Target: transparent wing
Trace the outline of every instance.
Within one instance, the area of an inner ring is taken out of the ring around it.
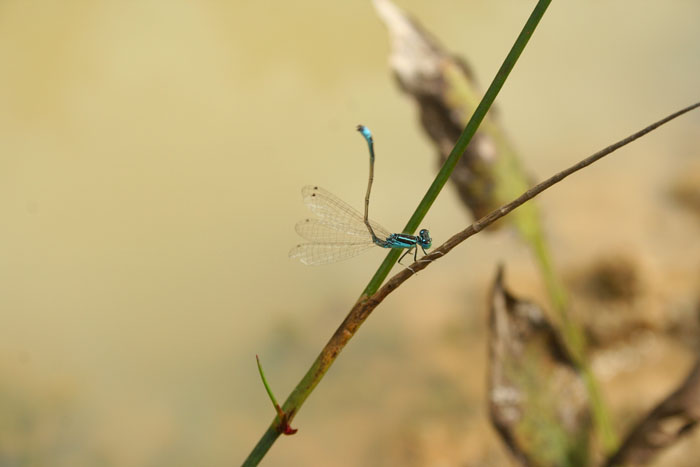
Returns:
[[[304,202],[314,213],[329,225],[342,225],[346,228],[352,227],[358,231],[362,228],[366,229],[363,214],[353,208],[339,198],[324,189],[317,186],[306,186],[302,188],[302,194]],[[377,236],[384,239],[390,236],[390,232],[382,226],[370,219],[369,222]]]
[[[289,258],[298,259],[305,265],[319,265],[331,263],[348,259],[357,255],[373,247],[374,242],[357,244],[347,243],[309,243],[297,245],[289,251]]]
[[[334,224],[322,219],[305,219],[296,224],[295,228],[298,234],[304,238],[312,242],[323,243],[339,243],[348,244],[373,243],[372,237],[364,223],[360,225],[354,224]]]

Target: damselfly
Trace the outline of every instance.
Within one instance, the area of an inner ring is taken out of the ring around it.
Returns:
[[[366,127],[359,125],[357,129],[362,133],[368,144],[370,155],[370,173],[365,202],[365,216],[331,193],[317,186],[305,186],[302,190],[303,201],[319,217],[316,219],[306,219],[295,225],[298,234],[311,242],[297,245],[289,253],[289,258],[297,258],[303,263],[309,265],[317,265],[330,263],[350,258],[374,246],[385,248],[408,249],[401,258],[413,252],[416,261],[419,246],[424,253],[433,245],[428,229],[421,229],[418,236],[399,233],[392,233],[377,223],[368,219],[369,198],[373,179],[374,153],[372,134]]]

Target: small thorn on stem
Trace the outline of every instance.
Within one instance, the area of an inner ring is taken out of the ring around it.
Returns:
[[[281,433],[287,435],[294,435],[298,430],[293,428],[289,425],[289,415],[285,413],[277,402],[266,380],[258,355],[256,355],[256,359],[258,368],[263,384],[274,407],[280,422],[277,429]]]

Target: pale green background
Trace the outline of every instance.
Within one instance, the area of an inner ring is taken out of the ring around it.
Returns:
[[[417,122],[415,105],[399,93],[387,66],[388,39],[369,2],[137,1],[1,1],[0,10],[0,397],[7,401],[0,452],[29,452],[27,465],[210,466],[237,465],[256,441],[274,415],[255,370],[254,355],[260,354],[277,397],[283,400],[344,316],[383,256],[379,250],[342,264],[308,268],[287,259],[288,249],[298,241],[292,225],[307,215],[298,190],[307,183],[319,184],[360,207],[367,174],[366,147],[353,126],[363,122],[374,131],[378,151],[372,213],[388,229],[401,229],[435,174],[435,157]],[[293,422],[301,432],[274,445],[265,465],[359,465],[381,458],[396,433],[415,426],[429,438],[447,420],[442,403],[474,397],[462,410],[474,418],[467,427],[450,431],[454,441],[436,449],[450,460],[467,461],[480,447],[469,448],[469,429],[481,425],[497,451],[500,447],[485,422],[483,344],[435,347],[447,330],[484,335],[484,294],[497,262],[505,260],[522,291],[540,289],[527,253],[509,232],[473,238],[390,297],[359,333]],[[535,181],[700,98],[700,1],[618,1],[554,2],[498,99],[499,114]],[[679,120],[546,193],[540,201],[557,262],[564,265],[600,251],[623,249],[646,253],[648,262],[689,262],[698,252],[696,222],[664,218],[669,209],[663,187],[698,156],[700,116],[695,113]],[[534,5],[532,0],[400,2],[451,48],[469,60],[484,89],[490,81]],[[471,221],[451,190],[445,190],[425,220],[437,245]],[[445,375],[471,382],[453,387]],[[15,415],[33,429],[16,428]],[[439,466],[439,454],[424,462]],[[656,248],[659,237],[670,244]]]

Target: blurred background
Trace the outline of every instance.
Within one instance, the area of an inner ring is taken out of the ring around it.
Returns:
[[[372,216],[391,230],[401,230],[436,173],[435,153],[418,124],[415,105],[399,92],[388,69],[389,39],[370,2],[126,1],[35,2],[3,0],[0,4],[0,463],[7,465],[223,466],[241,463],[275,415],[254,367],[258,353],[277,398],[284,401],[352,305],[384,256],[378,249],[353,260],[322,267],[306,267],[287,258],[288,249],[299,241],[293,224],[308,215],[299,194],[303,184],[319,184],[360,208],[367,178],[366,145],[353,127],[362,122],[374,131],[377,153]],[[486,295],[499,261],[506,265],[506,281],[517,294],[546,304],[542,285],[529,253],[510,231],[475,236],[391,295],[362,328],[293,421],[300,433],[278,441],[265,460],[266,465],[503,465],[508,456],[490,427],[485,403]],[[557,266],[576,285],[610,260],[632,278],[634,331],[601,342],[594,364],[621,431],[680,382],[693,360],[695,340],[678,338],[697,318],[700,296],[700,209],[692,202],[700,184],[700,115],[695,111],[613,155],[538,197]],[[611,2],[554,2],[496,102],[500,118],[536,182],[700,97],[700,2],[620,0]],[[534,1],[462,1],[398,1],[454,52],[466,57],[485,90],[534,5]],[[437,246],[472,221],[448,184],[424,222]],[[661,458],[658,465],[680,465],[688,446],[700,446],[697,434]],[[584,289],[579,302],[606,313],[613,308],[586,300]]]

